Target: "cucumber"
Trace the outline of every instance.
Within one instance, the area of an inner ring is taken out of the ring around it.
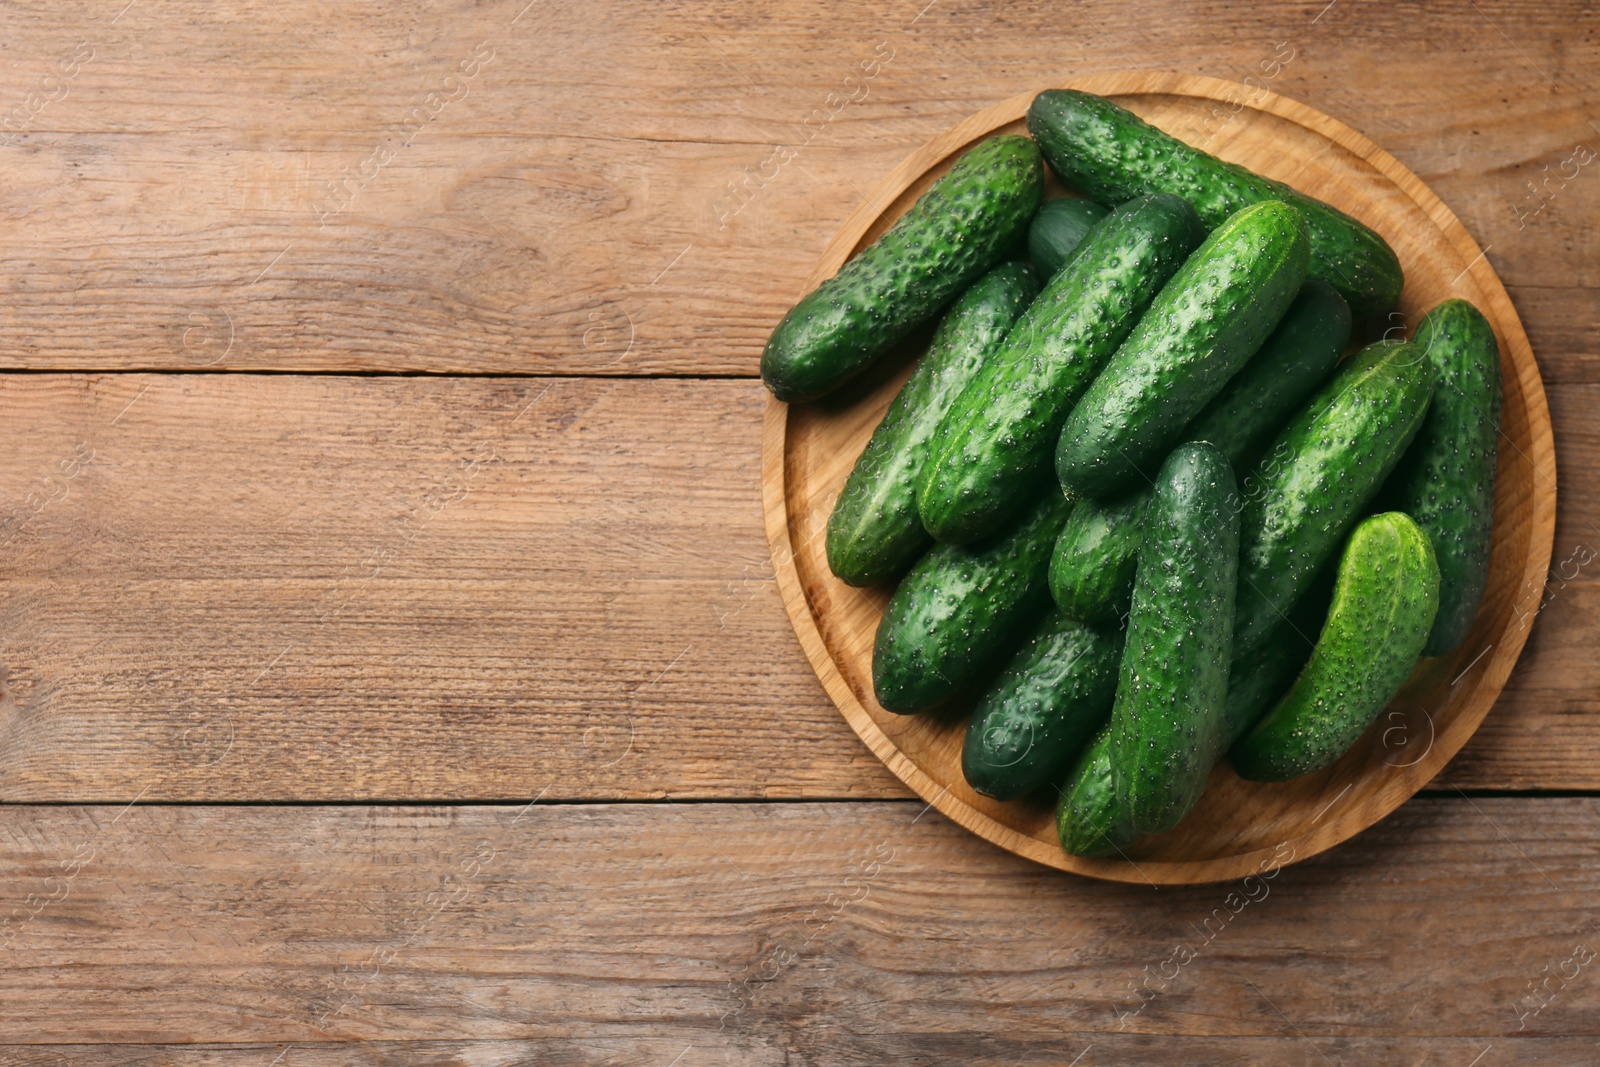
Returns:
[[[1408,678],[1428,638],[1439,605],[1440,571],[1426,533],[1406,514],[1390,511],[1364,520],[1351,534],[1341,559],[1331,608],[1310,660],[1282,701],[1232,749],[1231,759],[1240,776],[1257,781],[1284,781],[1330,766],[1360,737]]]
[[[1328,561],[1418,431],[1434,390],[1436,374],[1424,351],[1409,342],[1381,342],[1368,346],[1351,359],[1287,426],[1244,484],[1240,542],[1239,589],[1234,638],[1238,655],[1251,653],[1300,598],[1319,568]]]
[[[1009,263],[990,271],[957,300],[943,318],[928,351],[896,397],[862,453],[838,497],[827,526],[826,554],[833,573],[851,585],[863,586],[896,580],[932,543],[915,509],[916,479],[938,421],[987,356],[992,354],[1039,288],[1026,264]]]
[[[1243,208],[1220,225],[1163,288],[1140,321],[1079,400],[1062,427],[1056,454],[1056,472],[1064,489],[1085,496],[1102,498],[1147,480],[1186,427],[1260,348],[1295,298],[1305,277],[1308,248],[1305,225],[1296,209],[1274,200]]]
[[[1051,548],[1070,505],[1053,489],[1040,495],[1032,507],[1008,529],[976,546],[936,545],[915,564],[891,597],[876,634],[873,658],[874,687],[880,705],[893,712],[910,713],[932,708],[975,681],[1024,636],[1049,603],[1046,575]]]
[[[1082,198],[1065,198],[1046,202],[1040,208],[1029,227],[1028,250],[1034,265],[1043,277],[1048,278],[1059,272],[1093,226],[1108,214],[1108,209],[1094,201]]]
[[[1269,199],[1293,204],[1306,218],[1310,240],[1310,275],[1337,287],[1358,320],[1389,312],[1398,302],[1404,279],[1396,254],[1380,235],[1343,212],[1287,186],[1211,156],[1167,134],[1105,98],[1074,90],[1049,90],[1037,95],[1028,112],[1028,127],[1054,172],[1072,188],[1102,203],[1113,204],[1151,192],[1171,192],[1189,199],[1208,226],[1214,227],[1243,207]]]
[[[1236,471],[1249,469],[1273,436],[1330,376],[1351,337],[1352,320],[1348,305],[1335,289],[1320,280],[1310,279],[1304,284],[1277,327],[1256,354],[1189,426],[1184,435],[1187,439],[1208,441],[1220,448]]]
[[[1278,326],[1256,354],[1188,428],[1183,436],[1216,444],[1236,471],[1247,469],[1263,445],[1313,393],[1333,369],[1351,334],[1351,320],[1347,305],[1333,288],[1313,279],[1305,284]],[[1080,501],[1071,512],[1051,558],[1050,583],[1053,597],[1062,611],[1086,621],[1103,622],[1125,615],[1131,594],[1140,524],[1148,489],[1107,501]]]
[[[1389,507],[1409,514],[1427,534],[1436,551],[1441,577],[1440,608],[1422,655],[1439,656],[1455,649],[1470,629],[1487,586],[1501,402],[1501,389],[1498,345],[1491,325],[1473,305],[1458,298],[1440,303],[1423,318],[1414,338],[1438,372],[1438,386],[1423,426],[1382,493]]]
[[[1118,798],[1136,831],[1153,834],[1171,829],[1198,799],[1222,746],[1236,585],[1239,517],[1233,506],[1236,490],[1233,473],[1221,451],[1204,442],[1189,442],[1174,450],[1158,472],[1146,514],[1118,687],[1112,714],[1112,766]]]
[[[967,782],[976,792],[1002,801],[1021,796],[1058,779],[1079,753],[1090,736],[1106,722],[1115,692],[1121,647],[1120,634],[1094,629],[1053,610],[1047,616],[981,699],[966,730],[962,751],[962,769]]]
[[[1142,534],[1141,524],[1149,497],[1148,489],[1106,501],[1082,500],[1076,502],[1053,549],[1048,578],[1052,596],[1061,611],[1086,622],[1108,624],[1127,613],[1133,590],[1137,553]]]
[[[1063,848],[1068,854],[1090,856],[1118,855],[1141,835],[1133,828],[1125,809],[1118,800],[1115,788],[1111,755],[1112,735],[1109,726],[1099,732],[1080,756],[1060,792],[1057,807],[1057,832]]]
[[[819,399],[856,375],[938,313],[944,305],[1018,246],[1042,198],[1043,178],[1038,149],[1031,140],[1018,136],[997,136],[984,141],[966,153],[873,244],[849,260],[839,272],[797,303],[777,326],[764,349],[761,376],[774,397],[790,403]]]
[[[1071,261],[1049,283],[1012,330],[1000,351],[980,369],[939,425],[935,448],[919,477],[918,508],[927,531],[942,542],[967,543],[994,532],[1049,480],[1050,451],[1071,405],[1120,344],[1147,305],[1204,235],[1191,208],[1178,197],[1156,196],[1122,205],[1095,227]]]

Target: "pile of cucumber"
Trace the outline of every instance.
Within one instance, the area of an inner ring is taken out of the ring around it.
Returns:
[[[968,150],[889,231],[793,308],[774,331],[762,358],[763,380],[780,400],[803,403],[828,395],[935,319],[932,341],[863,452],[837,500],[827,528],[826,556],[836,576],[854,585],[897,584],[875,637],[872,680],[881,707],[903,714],[972,707],[961,762],[970,787],[991,798],[1054,797],[1061,844],[1071,854],[1116,855],[1142,835],[1171,831],[1198,800],[1214,766],[1225,756],[1245,779],[1282,781],[1330,767],[1368,728],[1423,656],[1446,655],[1467,635],[1486,589],[1501,395],[1497,341],[1486,319],[1464,300],[1432,308],[1409,341],[1381,339],[1344,358],[1357,329],[1396,306],[1404,278],[1394,253],[1378,234],[1329,205],[1192,148],[1094,94],[1052,89],[1032,101],[1027,136],[995,136]],[[1044,164],[1080,196],[1044,201]]]

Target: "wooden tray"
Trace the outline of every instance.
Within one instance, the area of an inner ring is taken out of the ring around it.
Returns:
[[[1040,803],[990,801],[967,788],[958,765],[965,721],[889,714],[872,697],[870,664],[874,633],[889,591],[853,589],[831,576],[824,555],[823,534],[834,500],[861,450],[910,370],[909,363],[824,403],[790,406],[770,400],[764,430],[762,475],[766,524],[780,590],[800,640],[821,682],[854,730],[891,771],[951,819],[1005,849],[1057,868],[1117,881],[1181,884],[1236,878],[1309,857],[1354,835],[1395,809],[1436,774],[1474,732],[1505,684],[1539,606],[1552,551],[1556,488],[1553,444],[1544,390],[1528,340],[1498,276],[1456,218],[1416,176],[1358,132],[1300,103],[1230,81],[1176,73],[1124,72],[1071,79],[1059,85],[1105,95],[1185,141],[1328,201],[1378,230],[1395,247],[1408,279],[1394,326],[1412,328],[1426,310],[1447,297],[1466,297],[1487,315],[1499,338],[1505,391],[1489,591],[1472,631],[1454,655],[1420,663],[1406,687],[1352,752],[1324,772],[1281,784],[1244,783],[1225,763],[1214,772],[1202,802],[1175,831],[1141,841],[1119,859],[1068,857],[1056,842],[1052,809]],[[807,283],[807,292],[885,230],[971,143],[997,132],[1026,133],[1023,118],[1034,92],[976,114],[912,154],[872,191],[831,242]]]

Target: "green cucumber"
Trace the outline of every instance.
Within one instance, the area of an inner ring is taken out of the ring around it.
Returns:
[[[1141,522],[1149,499],[1149,490],[1142,490],[1107,501],[1079,500],[1075,504],[1054,547],[1048,576],[1052,596],[1061,612],[1090,623],[1107,624],[1126,615],[1132,595],[1138,547],[1142,536]]]
[[[1042,205],[1030,225],[1028,235],[1028,250],[1035,267],[1047,279],[1059,272],[1093,226],[1108,214],[1108,209],[1094,201],[1082,198],[1066,198],[1048,201]]]
[[[1011,262],[989,272],[961,296],[946,313],[927,352],[896,397],[862,453],[838,497],[827,526],[826,554],[833,573],[851,585],[863,586],[895,580],[923,554],[931,543],[915,507],[916,481],[933,434],[945,411],[983,362],[997,347],[1039,288],[1027,265]]]
[[[1425,645],[1439,605],[1440,573],[1428,535],[1405,513],[1389,512],[1366,519],[1351,533],[1341,560],[1331,608],[1312,656],[1284,699],[1232,749],[1231,760],[1242,778],[1281,782],[1330,766],[1359,738],[1405,682]]]
[[[1427,534],[1436,551],[1441,575],[1440,608],[1422,655],[1440,656],[1454,649],[1470,630],[1487,586],[1501,402],[1499,348],[1491,325],[1473,305],[1458,298],[1440,303],[1424,317],[1413,340],[1424,349],[1438,373],[1438,384],[1425,422],[1382,494],[1389,506],[1409,514]]]
[[[1118,797],[1136,831],[1156,833],[1171,829],[1198,799],[1222,746],[1236,586],[1239,516],[1233,505],[1237,492],[1232,471],[1220,450],[1205,442],[1189,442],[1174,450],[1158,472],[1146,514],[1118,687],[1112,714],[1112,763]]]
[[[1347,305],[1333,288],[1313,279],[1305,284],[1277,327],[1258,352],[1186,430],[1184,437],[1216,444],[1236,471],[1246,469],[1262,446],[1312,394],[1333,369],[1351,334],[1351,320]],[[1053,597],[1064,612],[1086,621],[1103,622],[1125,615],[1131,595],[1140,523],[1148,493],[1147,489],[1106,501],[1081,500],[1069,516],[1052,556],[1050,582]]]
[[[1178,197],[1156,196],[1122,205],[1095,227],[1069,263],[1049,283],[1012,330],[1000,351],[983,365],[944,418],[935,437],[936,446],[920,475],[917,504],[926,529],[938,540],[964,544],[994,532],[1049,479],[1050,451],[1072,404],[1113,353],[1149,303],[1204,235],[1190,207]]]
[[[1052,610],[980,700],[964,736],[961,764],[966,781],[978,793],[1003,801],[1021,796],[1058,779],[1079,753],[1090,736],[1106,722],[1115,692],[1121,648],[1120,634],[1094,629]]]
[[[1057,831],[1063,850],[1072,855],[1095,856],[1119,855],[1141,835],[1133,828],[1126,811],[1117,798],[1111,758],[1112,734],[1109,726],[1099,732],[1080,756],[1060,791],[1057,808]]]
[[[1159,293],[1137,325],[1076,404],[1061,430],[1056,456],[1056,474],[1066,491],[1092,497],[1105,497],[1148,479],[1183,431],[1264,343],[1297,295],[1305,276],[1308,248],[1305,225],[1294,207],[1270,201],[1243,208],[1217,228]]]
[[[877,241],[848,261],[839,272],[797,303],[773,331],[762,356],[761,375],[772,394],[784,402],[804,402],[822,397],[862,371],[940,311],[944,305],[1018,246],[1042,198],[1043,178],[1038,149],[1027,137],[1000,135],[984,141],[963,155]]]
[[[1238,602],[1234,638],[1238,655],[1252,652],[1301,597],[1320,567],[1329,560],[1414,437],[1425,416],[1437,374],[1422,348],[1407,342],[1377,342],[1353,356],[1282,432],[1244,483]]]
[[[1249,469],[1263,448],[1293,415],[1329,377],[1351,338],[1352,321],[1348,305],[1335,289],[1318,279],[1307,280],[1277,326],[1257,353],[1185,430],[1186,439],[1208,441],[1220,448],[1236,471]]]
[[[1168,192],[1186,197],[1212,228],[1243,207],[1270,199],[1293,204],[1307,219],[1310,241],[1310,274],[1338,288],[1358,321],[1390,311],[1398,302],[1404,279],[1396,254],[1380,235],[1340,210],[1237,165],[1223,162],[1172,137],[1103,97],[1074,90],[1049,90],[1037,95],[1028,112],[1028,127],[1054,172],[1072,188],[1102,203],[1113,204],[1151,192]]]
[[[874,688],[880,705],[893,712],[909,713],[930,709],[974,682],[1025,635],[1049,601],[1046,575],[1050,551],[1070,505],[1051,488],[1010,528],[974,546],[936,545],[913,566],[892,596],[876,631],[873,659]]]

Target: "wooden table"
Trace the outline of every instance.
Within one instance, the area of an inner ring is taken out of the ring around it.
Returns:
[[[1144,5],[871,0],[853,5],[501,0],[473,4],[19,0],[0,10],[1,248],[0,665],[0,1063],[111,1065],[1109,1063],[1567,1064],[1593,1061],[1600,1038],[1600,628],[1596,328],[1600,326],[1600,15],[1575,3]],[[809,671],[774,590],[758,505],[759,348],[823,246],[864,191],[916,146],[980,107],[1072,74],[1133,67],[1257,79],[1360,128],[1428,181],[1485,247],[1523,316],[1549,388],[1563,481],[1553,581],[1513,682],[1477,737],[1430,790],[1364,836],[1265,882],[1168,890],[1094,883],[1034,867],[975,839],[914,800],[850,732]]]

